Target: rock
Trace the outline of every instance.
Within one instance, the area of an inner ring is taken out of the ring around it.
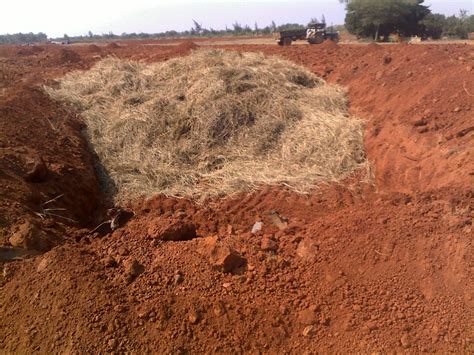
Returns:
[[[117,345],[117,343],[116,339],[112,338],[113,339],[109,339],[107,345],[108,343],[109,348],[111,349],[115,349]]]
[[[144,272],[144,266],[141,264],[135,259],[128,259],[124,261],[124,269],[126,274],[134,278],[138,276],[142,273]]]
[[[112,256],[108,255],[102,259],[102,263],[103,263],[105,267],[115,267],[117,265],[116,261]]]
[[[231,272],[238,268],[242,266],[246,263],[246,259],[241,256],[238,252],[229,246],[220,244],[218,241],[217,237],[208,237],[203,239],[199,249],[201,253],[208,258],[209,262],[215,269],[226,273]]]
[[[19,226],[17,230],[9,239],[10,244],[15,247],[23,248],[31,250],[36,250],[45,252],[50,250],[54,245],[50,239],[46,235],[37,225],[31,222],[27,221]]]
[[[425,126],[429,123],[427,121],[423,119],[418,119],[420,120],[416,120],[414,123],[415,128],[416,127]]]
[[[200,313],[196,310],[194,308],[190,313],[189,312],[188,319],[191,324],[197,324],[200,320]]]
[[[377,81],[381,79],[383,77],[383,73],[382,71],[378,71],[376,74],[375,78]]]
[[[298,320],[301,324],[306,325],[310,325],[314,324],[318,322],[318,318],[316,312],[311,309],[307,309],[303,310],[298,313]]]
[[[315,334],[315,330],[314,326],[310,325],[310,326],[305,327],[302,333],[304,337],[310,337],[314,335]]]
[[[425,126],[424,127],[420,127],[418,130],[418,133],[422,134],[428,132],[429,130],[429,128]]]
[[[263,222],[259,221],[257,221],[253,226],[250,233],[255,234],[261,231],[263,227]]]
[[[373,331],[378,329],[378,325],[375,322],[369,321],[366,325],[369,331]]]
[[[457,113],[461,111],[461,108],[459,107],[455,107],[453,111],[453,112]]]
[[[237,268],[245,264],[246,260],[236,251],[229,247],[225,246],[220,246],[222,247],[217,247],[211,255],[212,265],[217,269],[221,271],[226,273],[231,272]]]
[[[27,162],[27,167],[29,167],[24,177],[25,181],[36,183],[40,183],[46,181],[48,174],[48,170],[43,160],[40,156],[36,156]]]
[[[392,62],[392,57],[391,57],[387,55],[386,54],[383,58],[384,65],[385,63],[386,65]]]
[[[296,253],[299,257],[305,260],[310,261],[315,260],[316,257],[319,250],[319,245],[310,239],[309,238],[305,238],[299,243],[297,248]]]
[[[405,334],[401,337],[400,342],[403,348],[409,348],[411,345],[411,340],[409,335],[407,334]]]
[[[273,252],[277,251],[278,247],[278,245],[274,240],[273,241],[269,235],[264,235],[261,242],[261,249],[265,251],[273,251]]]
[[[179,272],[177,272],[174,276],[174,281],[173,279],[174,285],[176,285],[181,284],[184,280],[183,275]]]
[[[270,219],[273,224],[280,230],[285,230],[288,226],[288,219],[284,217],[281,216],[278,212],[274,211],[270,211],[269,216]]]
[[[196,228],[194,224],[188,223],[172,221],[168,221],[164,222],[160,219],[160,221],[152,225],[148,230],[148,235],[154,238],[166,241],[184,241],[193,239],[197,237]]]
[[[213,313],[217,316],[221,316],[225,314],[226,313],[226,309],[224,305],[220,302],[218,302],[214,305],[213,309]]]
[[[37,266],[37,272],[41,272],[47,269],[50,263],[50,261],[48,257],[43,257],[42,259]]]

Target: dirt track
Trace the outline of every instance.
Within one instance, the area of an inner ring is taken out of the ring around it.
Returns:
[[[30,240],[36,250],[63,244],[45,254],[25,261],[4,262],[0,298],[0,352],[40,352],[156,351],[162,353],[239,352],[301,353],[306,350],[330,352],[407,350],[417,352],[473,351],[474,308],[472,263],[474,154],[474,47],[465,45],[412,46],[398,45],[389,47],[336,45],[278,47],[258,45],[224,47],[241,51],[261,51],[290,59],[305,66],[327,80],[347,86],[353,113],[367,120],[366,147],[374,172],[374,185],[347,181],[343,184],[324,186],[308,196],[300,196],[283,188],[269,187],[250,195],[242,195],[201,205],[163,197],[131,202],[127,207],[136,214],[125,226],[109,234],[88,233],[104,219],[107,206],[94,171],[92,157],[80,132],[84,125],[74,112],[51,102],[38,87],[71,70],[88,68],[103,56],[113,54],[119,57],[156,61],[187,54],[194,46],[185,42],[178,46],[151,46],[129,41],[116,48],[104,46],[43,47],[41,51],[25,47],[0,47],[0,243],[9,247],[12,234]],[[186,241],[161,241],[155,237],[164,226],[174,223],[196,225],[198,238]],[[221,269],[231,247],[247,262],[225,274]],[[253,235],[249,232],[257,220],[263,221],[263,230]],[[285,226],[272,212],[289,219]]]

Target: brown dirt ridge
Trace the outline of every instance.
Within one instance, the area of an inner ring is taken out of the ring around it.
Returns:
[[[218,46],[222,49],[278,56],[303,66],[329,83],[346,87],[352,115],[366,120],[364,143],[374,180],[368,183],[355,174],[338,183],[324,183],[308,194],[300,194],[284,186],[263,186],[255,191],[198,202],[160,195],[146,199],[135,199],[116,207],[102,192],[104,182],[98,178],[101,168],[84,134],[86,123],[76,108],[55,102],[44,93],[43,86],[59,88],[59,80],[72,71],[88,69],[105,57],[158,63],[191,53],[195,46],[183,39],[175,46],[163,41],[123,42],[116,46],[102,45],[41,46],[42,50],[0,45],[0,319],[0,353],[97,352],[224,353],[401,352],[473,352],[474,326],[472,223],[474,215],[474,140],[473,135],[474,53],[471,45],[395,45],[391,46],[303,45],[280,48],[275,45]]]

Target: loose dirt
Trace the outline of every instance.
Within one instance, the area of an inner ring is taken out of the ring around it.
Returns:
[[[19,47],[0,47],[0,254],[28,260],[0,261],[3,271],[0,281],[0,350],[4,352],[139,352],[152,351],[173,353],[238,352],[301,353],[307,351],[336,352],[358,351],[473,352],[472,240],[474,168],[473,151],[474,58],[472,47],[457,45],[416,46],[398,45],[373,50],[367,46],[294,46],[282,49],[276,46],[223,46],[238,51],[257,51],[277,55],[303,65],[328,81],[347,86],[352,113],[367,120],[365,144],[373,170],[375,184],[361,183],[356,177],[337,184],[325,184],[310,195],[300,195],[284,187],[265,187],[253,193],[211,200],[203,204],[160,196],[119,207],[133,213],[106,212],[111,206],[101,194],[93,157],[81,132],[85,126],[72,109],[56,104],[44,95],[40,85],[55,86],[55,79],[74,69],[87,69],[104,55],[158,62],[189,53],[189,48],[156,46],[127,42],[114,49],[103,46],[99,56],[84,46],[70,46],[81,60],[58,62],[62,55],[62,47],[44,46],[44,51],[18,56]],[[11,248],[12,244],[45,248],[60,245],[37,257],[34,251],[21,253]],[[112,217],[114,230],[94,227]]]

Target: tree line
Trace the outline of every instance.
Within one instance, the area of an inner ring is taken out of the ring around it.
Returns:
[[[458,15],[448,16],[432,13],[429,7],[424,5],[424,0],[338,0],[346,4],[345,27],[337,26],[328,30],[345,30],[360,37],[387,40],[390,34],[396,33],[402,36],[412,36],[429,37],[436,39],[446,37],[466,39],[470,32],[474,32],[474,15],[469,15],[466,10],[460,10]],[[207,28],[194,19],[191,28],[183,31],[172,30],[158,33],[123,33],[119,35],[111,32],[104,34],[94,34],[90,31],[86,35],[70,37],[66,34],[53,40],[79,42],[109,40],[132,39],[169,38],[190,37],[220,37],[225,36],[268,35],[274,32],[291,29],[304,29],[306,25],[295,23],[288,23],[277,26],[274,20],[270,25],[261,27],[256,23],[252,26],[235,22],[230,26],[220,29]],[[43,33],[19,33],[15,34],[0,35],[0,44],[21,44],[43,42],[48,40],[47,35]],[[313,18],[309,22],[325,22],[324,14],[321,19]]]
[[[305,29],[306,25],[295,23],[289,23],[278,25],[273,21],[268,26],[260,27],[256,22],[252,27],[246,24],[244,25],[236,21],[230,26],[226,26],[222,29],[207,28],[194,19],[191,28],[187,30],[181,31],[171,30],[158,33],[129,33],[115,34],[111,32],[104,34],[95,34],[90,31],[87,35],[73,37],[66,34],[62,37],[56,38],[53,40],[68,40],[76,42],[129,39],[152,39],[167,38],[212,37],[235,36],[250,36],[269,35],[275,32],[290,29]]]
[[[12,34],[0,35],[0,44],[21,44],[36,43],[47,42],[48,38],[46,34],[41,32],[36,34],[31,32],[29,33],[20,33]]]
[[[339,0],[346,3],[346,8],[345,27],[351,33],[363,37],[369,37],[376,40],[388,38],[390,34],[396,33],[402,36],[411,36],[430,37],[434,39],[438,39],[442,37],[455,37],[464,39],[468,37],[468,33],[474,32],[474,15],[469,16],[466,10],[461,10],[457,16],[447,16],[440,14],[433,14],[428,6],[423,5],[424,0]]]

